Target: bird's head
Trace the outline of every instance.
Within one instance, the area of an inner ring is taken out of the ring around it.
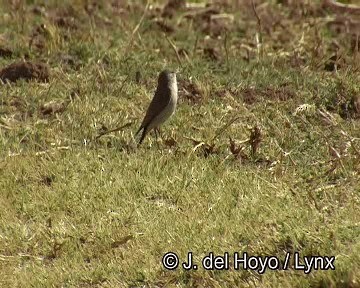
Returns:
[[[174,84],[175,82],[176,84],[176,74],[177,73],[166,70],[163,70],[159,75],[158,82],[158,86],[169,86]]]

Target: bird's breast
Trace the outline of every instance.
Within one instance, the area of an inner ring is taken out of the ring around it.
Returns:
[[[175,79],[170,85],[170,95],[171,99],[170,101],[174,102],[175,106],[178,98],[178,91],[177,82]]]

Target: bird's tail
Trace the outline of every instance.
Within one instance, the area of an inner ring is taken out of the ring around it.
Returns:
[[[140,138],[138,144],[140,145],[143,141],[147,133],[147,131],[146,127],[143,127],[141,126],[136,133],[135,136],[142,130],[143,130]]]
[[[143,129],[142,125],[137,131],[134,136],[137,136],[139,132]]]
[[[144,127],[140,140],[139,141],[139,146],[143,141],[144,139],[146,134],[146,130]]]

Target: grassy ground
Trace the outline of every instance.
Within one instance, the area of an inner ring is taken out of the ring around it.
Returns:
[[[120,1],[33,1],[24,4],[16,1],[2,1],[0,8],[0,44],[12,52],[10,58],[0,57],[0,68],[24,58],[30,61],[47,63],[51,71],[48,83],[21,80],[0,86],[0,287],[360,287],[360,91],[359,54],[355,36],[345,20],[334,22],[336,12],[325,9],[315,1],[256,1],[255,13],[250,1],[240,1],[236,4],[216,3],[205,11],[180,7],[160,9],[157,3],[147,6],[139,2],[127,5]],[[165,68],[181,70],[178,76],[180,98],[177,113],[163,127],[163,136],[157,145],[152,134],[137,149],[133,138],[155,89],[158,73]],[[289,270],[267,271],[263,274],[250,270],[234,270],[231,262],[229,271],[207,271],[201,267],[201,259],[211,252],[220,255],[246,252],[252,256],[276,256],[283,260],[287,251],[292,255]],[[294,269],[293,252],[299,252],[301,257],[310,255],[335,256],[335,270],[313,271],[308,274]],[[199,270],[189,271],[179,268],[170,272],[162,266],[162,256],[169,251],[177,253],[182,261],[192,251]],[[124,129],[96,138],[102,131],[126,125]]]

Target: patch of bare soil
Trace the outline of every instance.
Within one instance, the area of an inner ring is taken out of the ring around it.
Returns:
[[[331,56],[328,60],[327,59],[324,65],[324,70],[329,71],[335,71],[342,68],[346,63],[345,64],[345,59],[340,56],[336,55]]]
[[[23,97],[15,96],[11,96],[13,97],[5,98],[2,103],[3,104],[3,108],[5,108],[6,114],[11,115],[17,121],[22,121],[27,118],[32,116],[34,111],[33,110]]]
[[[186,5],[186,1],[184,0],[169,0],[166,5],[165,4],[162,14],[163,18],[164,17],[172,18],[176,12],[177,11],[181,9],[184,9]]]
[[[245,104],[251,105],[259,101],[261,97],[260,93],[254,88],[244,88],[240,93]]]
[[[295,97],[296,96],[295,92],[292,88],[285,84],[285,85],[280,86],[279,88],[275,88],[269,87],[262,91],[263,97],[267,99],[274,100],[286,101]]]
[[[179,15],[177,22],[177,28],[184,26],[185,22],[192,22],[194,27],[204,33],[213,37],[221,36],[221,34],[232,29],[234,21],[234,15],[222,12],[226,6],[224,3],[218,4],[220,3],[188,3],[184,0],[168,0],[168,2],[164,5],[162,9],[159,7],[153,7],[152,9],[151,18],[169,19],[173,19],[175,14]]]
[[[35,48],[39,51],[43,51],[46,47],[47,42],[46,39],[48,31],[46,26],[45,24],[41,24],[39,25],[34,27],[32,32],[30,36],[29,43],[29,48]]]
[[[270,87],[268,87],[262,90],[255,88],[250,87],[240,90],[238,94],[242,97],[243,100],[245,104],[251,105],[260,101],[263,100],[286,101],[295,97],[296,95],[294,90],[289,87],[288,85],[284,85],[276,88]]]
[[[360,95],[359,95],[352,97],[351,105],[354,116],[354,118],[360,119]]]
[[[185,79],[178,79],[179,93],[180,100],[181,99],[185,99],[194,104],[196,103],[200,103],[202,100],[204,95],[200,88],[194,83],[189,80]]]
[[[39,62],[40,63],[35,63],[27,61],[28,62],[17,62],[13,63],[6,67],[0,70],[0,79],[4,82],[8,81],[15,82],[20,79],[31,80],[33,79],[42,82],[46,82],[49,80],[50,72],[50,68],[47,64]]]
[[[161,19],[155,19],[154,21],[154,25],[155,23],[157,27],[158,28],[163,32],[169,34],[174,32],[175,30],[175,28]]]
[[[78,12],[74,10],[75,9],[70,6],[68,6],[68,7],[54,11],[51,11],[50,16],[51,21],[56,25],[59,27],[67,29],[71,29],[76,30],[79,26],[80,16]]]
[[[65,70],[70,69],[79,70],[81,67],[81,59],[76,55],[72,55],[64,53],[57,55],[57,63],[59,63],[63,64]]]
[[[10,58],[13,54],[13,52],[8,48],[4,47],[0,47],[0,57],[6,58]]]
[[[223,35],[227,32],[231,31],[233,29],[234,17],[232,14],[220,13],[219,14],[219,10],[212,10],[213,14],[210,14],[210,17],[205,19],[206,20],[203,25],[202,28],[202,32],[206,34],[210,35],[213,37],[217,37]]]
[[[222,35],[226,32],[232,30],[234,22],[234,15],[226,13],[222,13],[221,7],[211,5],[207,5],[207,7],[203,8],[193,8],[186,12],[184,16],[185,19],[193,21],[195,25],[193,26],[198,27],[205,34],[215,38]]]
[[[360,119],[360,94],[355,90],[343,83],[339,81],[336,91],[327,99],[326,110],[330,111],[330,112],[339,114],[343,119]]]
[[[204,57],[213,61],[220,61],[221,57],[221,54],[218,48],[214,47],[206,47],[203,49],[203,53]]]
[[[344,101],[338,105],[339,113],[340,116],[344,119],[360,119],[360,95],[356,95],[352,97],[348,101]]]

